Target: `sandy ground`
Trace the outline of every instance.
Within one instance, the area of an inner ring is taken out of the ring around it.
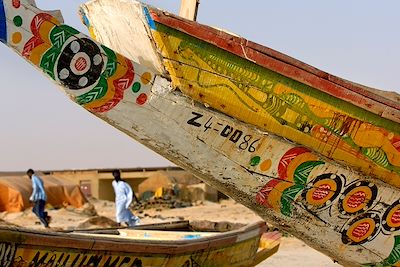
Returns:
[[[240,223],[252,223],[261,220],[261,218],[244,206],[231,200],[227,200],[220,203],[206,202],[196,206],[186,208],[172,209],[147,209],[140,213],[136,213],[141,219],[142,224],[172,221],[179,220],[194,220],[225,221]],[[266,266],[273,267],[289,266],[304,267],[337,267],[342,265],[334,263],[331,259],[306,245],[301,241],[292,237],[283,237],[280,246],[279,251],[271,257],[257,266],[262,267]],[[48,209],[49,214],[52,218],[51,227],[54,229],[71,229],[86,221],[92,217],[89,213],[87,208],[77,209],[70,207],[59,209]],[[22,226],[37,229],[43,229],[34,214],[29,209],[22,212],[14,213],[0,212],[0,219]],[[114,203],[107,201],[91,200],[98,214],[107,218],[114,219]]]

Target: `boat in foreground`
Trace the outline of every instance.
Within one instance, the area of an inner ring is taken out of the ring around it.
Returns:
[[[197,232],[180,230],[180,231],[173,230],[172,226],[178,226],[182,228],[184,222],[168,223],[169,230],[153,230],[164,226],[157,224],[148,226],[144,225],[137,229],[120,229],[97,231],[92,230],[63,233],[44,231],[38,231],[9,226],[0,226],[0,263],[1,267],[56,266],[72,267],[81,266],[130,266],[134,267],[149,266],[253,266],[275,253],[279,246],[280,236],[279,232],[266,232],[267,228],[263,221],[234,230],[221,233],[213,232]]]
[[[63,23],[60,12],[45,12],[36,8],[32,0],[3,0],[0,18],[0,39],[62,88],[71,99],[95,115],[253,210],[269,222],[301,239],[308,244],[345,265],[392,266],[400,262],[400,212],[399,187],[400,113],[397,94],[379,91],[340,79],[277,52],[228,33],[177,17],[140,3],[127,0],[96,0],[83,5],[80,11],[83,20],[95,41]]]

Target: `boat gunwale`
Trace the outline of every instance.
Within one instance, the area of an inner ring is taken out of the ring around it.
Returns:
[[[355,83],[330,74],[282,53],[257,43],[248,40],[242,37],[235,36],[221,30],[179,17],[159,9],[146,5],[150,10],[153,20],[164,25],[175,29],[240,57],[251,61],[263,67],[304,84],[308,85],[315,89],[355,105],[359,107],[374,113],[382,117],[396,122],[400,122],[400,103],[392,99],[378,95],[377,92],[399,94],[389,91],[384,91]]]
[[[202,249],[215,249],[221,247],[231,246],[262,235],[268,228],[265,222],[259,220],[259,222],[247,225],[239,229],[221,233],[213,236],[187,240],[172,240],[168,241],[162,240],[137,240],[120,237],[112,237],[97,235],[89,236],[70,233],[52,232],[36,230],[12,226],[0,226],[0,242],[11,242],[21,246],[45,247],[73,249],[95,250],[100,251],[129,252],[141,253],[150,251],[157,254],[179,254]],[[241,239],[239,237],[257,230],[258,228],[258,232]]]

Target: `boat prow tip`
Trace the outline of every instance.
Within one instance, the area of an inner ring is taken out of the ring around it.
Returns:
[[[28,0],[1,0],[0,5],[0,13],[0,24],[0,40],[53,81],[75,102],[91,112],[100,113],[109,111],[119,104],[123,98],[128,98],[134,103],[140,106],[146,103],[150,97],[150,89],[156,76],[155,72],[123,56],[90,38],[72,27],[62,23],[62,17],[60,11],[42,11],[36,7],[34,1]]]
[[[7,0],[13,3],[20,2],[22,6],[24,6],[27,8],[29,8],[29,6],[36,8],[36,9],[41,11],[41,12],[49,14],[57,19],[59,23],[64,23],[64,20],[62,14],[60,10],[42,10],[39,8],[38,7],[35,0]],[[4,0],[3,1],[4,3]]]
[[[29,21],[25,18],[33,17],[38,14],[41,14],[50,16],[59,23],[63,24],[64,20],[62,14],[60,10],[42,10],[37,7],[35,0],[2,0],[0,3],[0,41],[1,41],[9,46],[15,47],[23,41],[24,36],[24,32],[28,31],[29,32],[31,28],[39,25],[41,21],[39,19],[36,24],[29,25],[25,22]]]

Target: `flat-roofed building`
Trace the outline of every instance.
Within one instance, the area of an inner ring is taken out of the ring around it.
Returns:
[[[113,178],[112,173],[112,169],[89,169],[87,170],[59,170],[43,171],[43,175],[51,175],[60,178],[65,179],[80,185],[81,190],[86,196],[100,199],[114,201],[114,193],[112,185]],[[154,167],[152,168],[120,168],[121,176],[132,188],[137,193],[139,193],[139,184],[151,177],[167,176],[173,183],[195,184],[201,181],[186,171],[178,167]]]
[[[138,197],[142,197],[143,194],[152,195],[159,189],[169,189],[178,187],[183,190],[183,194],[189,198],[214,201],[226,197],[210,186],[203,184],[201,187],[204,193],[199,197],[194,197],[197,185],[202,182],[190,173],[178,167],[151,167],[149,168],[120,168],[121,176],[132,188]],[[114,201],[115,197],[112,185],[113,177],[111,172],[115,169],[108,168],[106,169],[94,169],[72,170],[47,170],[45,171],[35,170],[37,174],[44,177],[49,176],[64,180],[70,183],[79,185],[82,192],[86,197],[92,197],[103,200]],[[0,176],[24,176],[26,172],[0,172]]]

